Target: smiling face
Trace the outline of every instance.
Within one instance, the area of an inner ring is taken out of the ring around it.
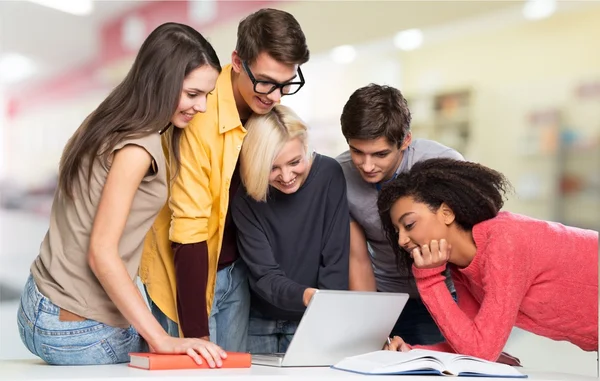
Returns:
[[[269,185],[286,194],[291,194],[296,192],[301,186],[308,175],[310,168],[309,158],[306,153],[306,148],[300,138],[296,138],[287,142],[276,156],[274,160],[269,178]]]
[[[171,120],[174,126],[181,128],[185,128],[193,118],[196,113],[200,112],[202,113],[206,111],[208,94],[214,90],[219,72],[209,65],[205,65],[192,70],[185,78],[183,84],[182,91],[177,109]]]
[[[391,143],[384,137],[380,137],[376,139],[349,139],[348,141],[351,158],[354,164],[364,181],[374,184],[391,179],[400,165],[404,152],[409,145],[411,141],[410,135],[408,135],[404,142],[400,147]]]
[[[237,56],[237,52],[233,52],[232,59],[233,69],[239,76],[238,82],[236,83],[237,91],[245,103],[247,110],[241,110],[240,113],[244,115],[244,111],[259,114],[267,114],[280,100],[282,95],[280,90],[277,89],[269,94],[262,94],[255,92],[253,83],[249,75],[244,68],[241,59]],[[279,83],[286,83],[297,79],[298,75],[297,70],[299,65],[293,64],[288,64],[277,61],[266,52],[261,52],[253,62],[248,62],[248,68],[256,80],[261,81],[267,81]]]
[[[453,215],[450,209],[444,203],[434,212],[427,204],[415,201],[411,196],[406,196],[398,199],[393,205],[390,211],[390,216],[392,223],[398,234],[398,245],[409,253],[416,247],[421,247],[426,244],[429,245],[432,240],[448,239],[450,223],[453,221]]]

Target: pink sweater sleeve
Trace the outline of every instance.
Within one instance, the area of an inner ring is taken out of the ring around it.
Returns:
[[[480,305],[473,297],[464,283],[461,282],[458,277],[454,277],[453,280],[457,297],[457,302],[458,306],[470,319],[474,319],[480,307]],[[424,349],[444,352],[455,353],[454,349],[446,342],[429,345],[419,345],[411,346],[412,349]],[[413,267],[413,271],[419,269]],[[444,267],[440,269],[446,269]]]
[[[528,288],[528,279],[526,275],[531,272],[525,255],[521,255],[505,240],[496,241],[492,238],[488,241],[484,252],[478,252],[477,256],[469,266],[461,272],[467,277],[474,275],[481,278],[485,296],[479,308],[467,289],[458,281],[457,296],[460,302],[463,297],[460,308],[453,300],[445,284],[442,274],[444,267],[429,269],[413,269],[420,295],[448,343],[454,352],[478,357],[494,362],[502,351],[514,326],[521,302]]]

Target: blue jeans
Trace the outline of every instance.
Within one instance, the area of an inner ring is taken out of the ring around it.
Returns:
[[[266,318],[257,311],[251,308],[248,330],[248,352],[253,353],[284,353],[286,352],[299,324],[299,321],[275,320]]]
[[[52,365],[93,365],[123,363],[129,362],[128,352],[148,352],[148,347],[143,338],[131,327],[125,329],[113,327],[93,320],[73,321],[59,321],[60,308],[40,293],[31,274],[24,288],[18,310],[17,323],[21,339],[30,352],[38,356],[43,360]]]
[[[427,345],[439,343],[446,340],[441,333],[435,322],[421,299],[410,298],[400,315],[390,335],[391,336],[399,336],[407,343],[411,345]],[[456,302],[456,294],[452,293],[453,297]]]
[[[217,273],[214,299],[209,318],[209,324],[210,340],[218,345],[226,351],[246,352],[250,299],[246,264],[239,259],[231,265],[218,271]],[[179,333],[178,325],[170,319],[148,298],[153,315],[171,336],[178,337]]]

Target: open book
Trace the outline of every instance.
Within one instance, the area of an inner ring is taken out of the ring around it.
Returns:
[[[334,365],[333,368],[363,374],[408,375],[431,374],[453,376],[473,376],[520,378],[528,377],[509,365],[492,362],[469,356],[426,350],[416,349],[406,352],[386,351],[382,350],[356,356],[348,357]]]

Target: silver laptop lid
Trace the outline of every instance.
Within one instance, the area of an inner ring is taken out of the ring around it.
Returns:
[[[365,353],[381,349],[405,305],[409,298],[408,294],[396,293],[318,290],[312,298],[304,314],[280,366],[330,366],[346,357]]]

